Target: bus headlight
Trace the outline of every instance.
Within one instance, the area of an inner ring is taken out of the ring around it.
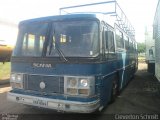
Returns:
[[[67,81],[67,86],[73,87],[77,87],[77,80],[75,78],[71,77],[69,77]]]
[[[70,95],[76,95],[89,96],[94,94],[95,92],[95,78],[90,76],[89,77],[87,76],[65,76],[64,79],[64,93]]]
[[[80,86],[85,87],[89,86],[88,85],[88,80],[86,79],[80,79]]]
[[[10,80],[14,82],[16,79],[16,74],[11,74]]]
[[[11,73],[10,82],[12,88],[17,88],[22,89],[23,87],[23,74],[18,74],[20,73],[16,74],[18,73]]]
[[[23,78],[23,75],[21,74],[17,74],[17,82],[22,82]]]

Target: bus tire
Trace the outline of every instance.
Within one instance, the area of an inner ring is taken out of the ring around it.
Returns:
[[[114,80],[112,84],[111,95],[110,103],[113,103],[115,100],[118,94],[118,85],[117,80]]]

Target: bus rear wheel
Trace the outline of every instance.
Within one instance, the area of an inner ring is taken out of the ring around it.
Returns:
[[[118,85],[117,80],[114,80],[112,84],[111,96],[110,103],[113,103],[115,100],[118,94]]]

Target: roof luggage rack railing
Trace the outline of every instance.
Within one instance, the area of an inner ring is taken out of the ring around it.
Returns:
[[[60,15],[69,14],[76,14],[74,13],[78,14],[91,13],[98,13],[106,15],[109,15],[116,18],[116,24],[122,29],[131,37],[134,39],[135,39],[135,31],[134,27],[133,27],[123,11],[120,7],[116,0],[106,0],[108,1],[95,3],[79,5],[64,7],[59,9],[60,11]]]

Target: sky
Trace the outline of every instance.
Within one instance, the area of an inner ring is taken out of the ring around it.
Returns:
[[[17,24],[21,21],[27,19],[41,17],[47,16],[58,15],[59,13],[59,8],[74,5],[81,4],[99,2],[103,2],[107,0],[104,0],[57,0],[0,0],[0,23],[1,21],[2,20],[6,20]],[[136,41],[139,42],[144,42],[145,36],[144,38],[145,28],[147,26],[152,26],[155,12],[158,1],[159,0],[117,0],[117,1],[131,23],[134,27],[136,32]],[[2,28],[0,25],[0,33]]]

